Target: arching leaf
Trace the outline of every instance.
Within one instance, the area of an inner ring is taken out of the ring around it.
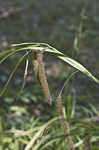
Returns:
[[[52,53],[56,56],[64,61],[70,65],[83,73],[92,79],[97,83],[99,83],[99,80],[94,77],[85,67],[73,59],[72,59],[65,55],[64,54],[53,47],[45,43],[20,43],[22,44],[18,44],[12,45],[16,48],[17,46],[17,48],[22,49],[31,49],[35,51],[39,50],[40,51],[46,48],[46,50],[44,51],[51,53]]]

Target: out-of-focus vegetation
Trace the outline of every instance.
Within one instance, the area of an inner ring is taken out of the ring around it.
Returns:
[[[63,0],[65,1],[57,0],[51,1],[45,0],[41,1],[37,0],[36,1],[30,0],[16,0],[12,1],[8,0],[6,1],[0,0],[0,51],[6,51],[9,47],[12,44],[24,42],[45,42],[55,47],[67,55],[77,60],[85,66],[99,79],[99,47],[98,43],[99,37],[99,1],[97,0],[92,1],[88,0]],[[51,106],[48,105],[41,88],[34,74],[32,64],[30,64],[28,68],[26,82],[21,94],[19,93],[22,86],[26,64],[24,60],[15,73],[8,86],[6,91],[2,97],[0,97],[0,150],[30,150],[28,149],[37,150],[70,150],[67,138],[68,136],[65,132],[58,113],[56,101],[57,96],[63,85],[66,79],[68,79],[70,75],[74,70],[74,69],[58,60],[53,56],[44,55],[44,63],[47,76],[53,101]],[[62,97],[63,104],[62,109],[64,116],[64,121],[67,125],[69,130],[69,135],[71,137],[74,144],[74,148],[78,150],[88,150],[86,149],[99,150],[99,101],[99,85],[95,83],[85,76],[79,73],[73,77],[64,89]],[[3,88],[12,70],[23,53],[21,52],[8,58],[0,67],[0,90]]]

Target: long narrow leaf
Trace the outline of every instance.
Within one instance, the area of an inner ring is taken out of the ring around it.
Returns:
[[[56,56],[64,61],[73,67],[77,69],[92,79],[97,83],[99,84],[99,80],[94,77],[85,67],[76,61],[68,57],[53,47],[45,43],[37,43],[37,46],[36,43],[31,44],[33,43],[28,44],[30,43],[21,43],[23,44],[19,44],[13,45],[16,47],[20,49],[26,49],[24,48],[35,50],[40,50],[40,51],[44,49],[45,48],[47,49],[44,51],[55,54],[55,56]]]
[[[0,64],[2,64],[8,57],[12,56],[15,52],[12,52],[10,53],[4,57],[0,60]]]
[[[23,51],[24,50],[29,49],[29,47],[27,46],[23,47],[20,47],[22,48],[16,47],[12,48],[8,50],[2,51],[0,53],[0,57],[2,57],[7,54],[13,52]],[[34,43],[36,44],[32,45],[32,47],[36,47],[40,45],[41,44]],[[17,45],[13,45],[11,46],[15,46]]]
[[[11,50],[1,51],[0,53],[0,57],[2,57],[7,54],[11,52],[15,51],[15,49],[9,49]]]
[[[29,143],[25,148],[24,150],[30,150],[32,146],[33,148],[35,143],[35,142],[40,136],[47,127],[55,121],[59,119],[59,117],[55,117],[57,118],[54,118],[45,124],[41,127],[40,126],[40,130],[36,133],[35,134]]]
[[[3,95],[8,85],[14,74],[18,67],[24,59],[28,54],[29,52],[25,54],[20,58],[15,67],[11,73],[8,79],[8,80],[5,85],[3,89],[0,94],[0,97]]]

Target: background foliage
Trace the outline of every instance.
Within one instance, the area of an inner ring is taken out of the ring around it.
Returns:
[[[0,0],[0,51],[5,51],[11,44],[25,42],[43,42],[52,45],[65,54],[77,60],[87,68],[99,79],[99,47],[98,43],[99,37],[99,1],[97,0],[92,1],[88,0],[75,0],[77,1],[69,0],[53,0],[45,0],[41,1],[37,0],[36,1],[30,0],[16,0],[12,1],[8,0],[6,1]],[[64,131],[59,121],[55,121],[54,118],[58,116],[56,101],[56,98],[65,81],[75,69],[63,63],[52,55],[52,56],[45,54],[44,59],[44,63],[53,100],[53,105],[49,106],[44,96],[41,88],[34,74],[32,64],[29,65],[27,78],[25,87],[22,92],[21,96],[17,99],[15,98],[17,97],[23,82],[25,66],[25,60],[20,66],[14,75],[4,95],[0,99],[0,150],[23,150],[23,149],[27,150],[26,147],[33,139],[32,148],[33,150],[40,149],[48,150],[49,149],[54,149],[58,150],[69,149],[68,144],[66,143]],[[81,73],[79,73],[73,77],[64,89],[62,98],[63,102],[63,111],[65,116],[65,120],[67,120],[71,135],[76,148],[80,150],[84,149],[83,143],[84,139],[88,142],[85,138],[89,136],[92,150],[99,150],[99,127],[98,129],[99,121],[99,95],[98,93],[99,89],[99,85],[98,85]],[[22,52],[12,56],[3,63],[0,67],[0,89],[2,89],[6,82],[12,70],[15,66],[18,60],[23,54]]]

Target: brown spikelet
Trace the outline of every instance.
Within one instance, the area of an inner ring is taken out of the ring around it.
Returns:
[[[57,99],[57,103],[59,115],[60,116],[62,121],[61,120],[62,126],[64,129],[65,134],[67,135],[66,138],[67,141],[71,150],[75,150],[72,140],[71,135],[70,137],[69,133],[70,135],[68,125],[66,121],[65,122],[64,114],[62,110],[62,102],[61,93],[60,93]]]
[[[84,140],[83,144],[84,150],[91,150],[90,137],[91,139],[90,135],[86,134],[84,138]]]
[[[48,86],[48,82],[47,81],[44,67],[43,60],[43,54],[45,49],[41,51],[37,53],[38,52],[34,52],[35,56],[33,62],[34,66],[34,70],[36,75],[39,80],[43,90],[45,96],[48,101],[48,102],[51,106],[52,102],[50,91]]]

